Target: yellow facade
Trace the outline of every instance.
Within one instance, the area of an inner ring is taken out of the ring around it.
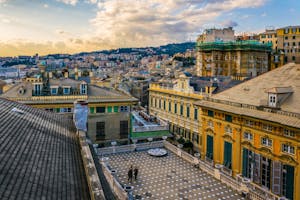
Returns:
[[[239,174],[243,174],[243,150],[246,149],[260,156],[260,158],[266,158],[272,161],[272,165],[270,169],[270,182],[263,186],[261,181],[258,185],[268,188],[279,196],[284,196],[283,190],[278,193],[273,188],[274,174],[272,170],[274,170],[274,163],[280,162],[280,166],[292,166],[294,170],[294,179],[293,199],[300,199],[300,193],[296,191],[300,186],[300,148],[299,144],[300,140],[300,130],[295,128],[276,123],[273,123],[256,118],[226,112],[212,108],[206,108],[205,105],[199,107],[202,111],[201,119],[202,123],[200,132],[202,133],[202,139],[201,158],[206,160],[208,148],[207,143],[207,137],[212,135],[213,141],[213,164],[219,164],[224,165],[224,144],[227,142],[232,144],[231,157],[232,158],[229,170],[232,170],[232,175],[235,176]],[[293,153],[284,152],[283,145],[287,145],[293,149]],[[271,141],[272,145],[268,146],[263,144],[264,137]],[[260,168],[261,172],[259,172],[261,175],[260,179],[262,179],[263,168]],[[244,136],[249,134],[253,135],[248,138]],[[287,187],[292,187],[290,183]],[[251,180],[256,178],[250,177]],[[292,133],[289,137],[288,133]]]
[[[189,79],[181,77],[177,84],[178,88],[167,88],[163,87],[158,84],[150,84],[149,93],[149,110],[151,115],[156,116],[164,120],[169,122],[170,126],[170,131],[175,134],[177,139],[182,137],[186,140],[192,141],[194,145],[194,149],[199,150],[201,147],[201,137],[199,124],[200,114],[200,110],[194,107],[193,103],[203,98],[203,94],[191,91],[188,80]]]

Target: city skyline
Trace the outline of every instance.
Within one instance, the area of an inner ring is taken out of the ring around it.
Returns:
[[[112,0],[108,1],[92,0],[62,0],[40,1],[30,0],[25,3],[19,0],[0,0],[0,29],[0,56],[32,55],[36,53],[43,55],[51,53],[75,53],[85,51],[91,51],[124,47],[134,47],[157,46],[169,43],[176,43],[194,40],[198,34],[206,28],[233,26],[237,34],[244,32],[251,33],[260,32],[270,25],[276,28],[291,25],[296,25],[300,15],[295,9],[300,3],[295,0],[289,0],[284,2],[273,0],[258,0],[254,2],[247,0],[215,0],[211,1],[199,0],[190,0],[186,1],[180,0],[153,0],[149,1],[143,0],[130,0],[126,1]]]

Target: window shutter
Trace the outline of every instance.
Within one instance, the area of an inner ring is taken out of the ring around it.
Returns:
[[[249,177],[246,175],[248,175],[247,171],[248,165],[248,149],[244,148],[243,149],[243,164],[242,168],[243,166],[242,171],[242,173],[244,177]]]
[[[262,183],[261,182],[261,171],[260,173],[261,169],[260,170],[261,166],[260,168],[261,164],[261,159],[259,154],[254,154],[254,162],[255,160],[254,168],[254,172],[253,181],[258,184]]]
[[[272,170],[273,168],[272,177],[272,189],[273,193],[274,193],[278,195],[282,194],[281,193],[281,182],[282,170],[282,166],[281,162],[277,161],[275,161],[271,162],[273,163]]]
[[[207,135],[207,153],[206,154],[208,158],[213,159],[213,137],[209,135]]]
[[[293,198],[294,192],[294,167],[292,166],[287,165],[286,167],[287,171],[287,176],[286,178],[287,182],[286,197],[291,200],[295,199]]]

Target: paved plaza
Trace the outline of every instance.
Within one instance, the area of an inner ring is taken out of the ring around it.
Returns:
[[[211,176],[195,167],[189,163],[169,151],[167,156],[163,157],[153,157],[147,154],[147,151],[142,151],[140,152],[121,153],[117,154],[109,155],[109,164],[111,168],[117,170],[116,176],[119,182],[123,185],[130,185],[134,187],[133,192],[135,199],[173,199],[192,200],[196,199],[203,200],[215,200],[219,199],[222,200],[226,199],[230,200],[239,199],[243,199],[239,194]],[[133,180],[132,183],[128,182],[128,178],[127,174],[131,165],[138,166],[139,172],[137,181]]]

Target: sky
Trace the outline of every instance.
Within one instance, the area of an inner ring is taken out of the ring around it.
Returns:
[[[177,43],[189,41],[195,41],[196,37],[207,28],[220,28],[232,26],[236,33],[257,33],[262,32],[268,27],[278,28],[290,25],[300,25],[300,0],[294,0],[179,0],[0,0],[0,56],[33,55],[37,53],[43,55],[54,53],[70,53],[87,52],[106,49],[112,49],[124,47],[136,47],[157,46],[172,43]]]

